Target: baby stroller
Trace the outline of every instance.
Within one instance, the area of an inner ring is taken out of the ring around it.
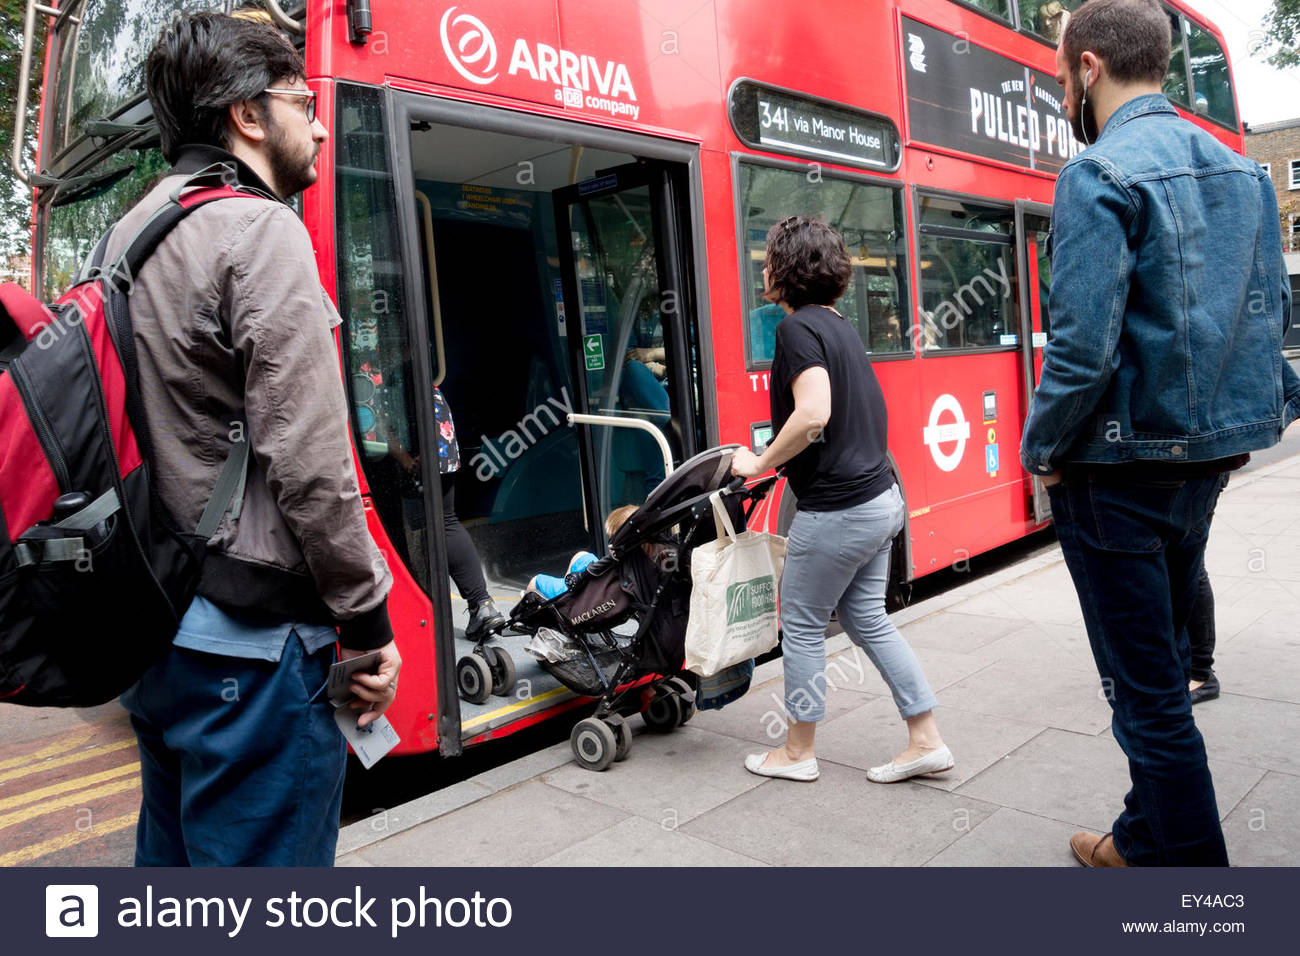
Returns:
[[[566,578],[567,590],[550,601],[531,591],[512,609],[506,628],[533,634],[528,649],[547,671],[575,693],[600,699],[594,714],[578,722],[569,737],[576,761],[587,769],[602,770],[627,756],[633,737],[626,718],[642,711],[646,696],[651,696],[642,716],[650,730],[668,733],[695,716],[694,676],[681,674],[691,587],[690,556],[694,547],[716,538],[710,495],[719,491],[736,527],[741,530],[757,505],[777,480],[769,477],[749,487],[730,475],[731,460],[737,444],[712,448],[691,458],[660,484],[610,539],[608,555]],[[642,545],[651,545],[653,558]]]

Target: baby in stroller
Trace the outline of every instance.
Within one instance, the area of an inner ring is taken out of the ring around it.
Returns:
[[[524,597],[531,591],[549,601],[556,598],[568,591],[567,577],[584,570],[598,559],[591,551],[580,551],[573,555],[564,576],[556,576],[539,573],[531,578],[520,596]],[[628,504],[609,512],[604,524],[607,538],[613,538],[615,534],[638,509],[638,505]],[[675,555],[675,549],[666,543],[646,542],[640,545],[646,554],[661,570],[667,570],[670,555]]]

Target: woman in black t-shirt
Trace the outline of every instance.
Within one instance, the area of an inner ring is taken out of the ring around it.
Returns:
[[[746,768],[759,775],[809,781],[819,776],[814,750],[815,724],[824,716],[826,689],[824,634],[833,610],[853,642],[863,649],[885,679],[908,729],[909,746],[889,762],[867,771],[871,781],[888,783],[952,768],[954,758],[941,739],[932,711],[937,701],[912,650],[884,612],[892,540],[905,524],[902,500],[886,452],[887,415],[883,395],[857,332],[832,306],[848,286],[852,266],[840,235],[822,221],[796,215],[777,224],[768,232],[764,297],[781,305],[787,315],[778,323],[771,377],[771,413],[775,437],[760,457],[743,448],[733,455],[732,473],[749,478],[781,465],[799,505],[789,532],[787,558],[780,591],[786,709],[790,722],[785,746],[746,758]]]

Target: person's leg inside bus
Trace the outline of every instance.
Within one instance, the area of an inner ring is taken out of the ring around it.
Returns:
[[[489,595],[480,557],[473,540],[458,518],[455,508],[455,473],[441,473],[444,532],[449,571],[461,597],[467,602],[470,616],[465,635],[472,639],[492,627],[504,623],[505,619],[497,610]]]

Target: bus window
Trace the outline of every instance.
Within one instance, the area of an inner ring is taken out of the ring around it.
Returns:
[[[338,302],[344,321],[342,338],[352,409],[354,439],[376,511],[402,561],[427,593],[430,587],[426,524],[421,480],[438,480],[437,451],[421,455],[415,415],[413,349],[408,337],[394,185],[389,166],[383,108],[378,90],[340,83],[336,129],[337,171],[336,193]]]
[[[1012,22],[1011,0],[960,0],[963,2],[1008,23]]]
[[[81,136],[83,122],[110,116],[144,90],[143,73],[144,59],[163,27],[176,12],[224,11],[228,0],[143,0],[129,4],[75,0],[72,12],[77,19],[68,21],[61,31],[58,43],[57,84],[60,95],[55,103],[46,158],[52,157]]]
[[[918,251],[921,275],[919,340],[922,350],[942,350],[1010,347],[1017,344],[1017,316],[1013,299],[1014,269],[1012,238],[1013,210],[937,196],[921,196]]]
[[[1171,27],[1171,35],[1172,53],[1167,73],[1163,85],[1163,92],[1171,101],[1185,107],[1190,107],[1184,43],[1184,20],[1176,12],[1168,11]]]
[[[93,170],[93,177],[88,185],[70,190],[58,186],[50,202],[43,238],[40,277],[44,297],[51,301],[68,288],[74,275],[91,252],[99,238],[170,169],[158,148],[129,149],[115,154]]]
[[[1229,126],[1236,126],[1236,117],[1226,58],[1220,45],[1213,35],[1192,23],[1188,39],[1194,101],[1193,106],[1195,112]]]
[[[907,266],[902,191],[888,186],[831,178],[823,172],[821,177],[811,182],[804,171],[766,167],[747,163],[741,165],[738,196],[742,212],[746,329],[749,368],[769,366],[774,353],[776,325],[784,315],[782,308],[762,300],[766,231],[777,222],[793,214],[821,216],[844,237],[853,268],[849,287],[835,306],[856,329],[867,351],[873,354],[905,354],[911,349],[903,317],[910,312],[905,289]]]
[[[1070,14],[1081,6],[1084,0],[1018,0],[1021,29],[1034,34],[1053,43],[1058,43],[1061,37],[1061,33]]]

